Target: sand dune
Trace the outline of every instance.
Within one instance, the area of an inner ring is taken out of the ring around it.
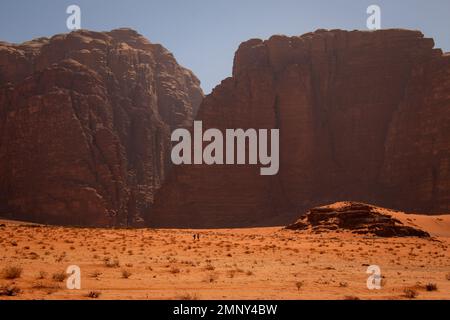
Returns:
[[[419,228],[429,233],[434,237],[450,237],[450,215],[433,215],[433,216],[414,214],[407,214],[399,212],[395,212],[391,215],[396,218],[406,225]]]

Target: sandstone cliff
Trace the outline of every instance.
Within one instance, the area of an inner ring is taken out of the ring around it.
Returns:
[[[326,30],[320,30],[298,37],[274,36],[266,41],[252,39],[242,44],[236,52],[232,77],[224,80],[202,103],[198,117],[203,123],[204,128],[280,128],[280,171],[276,177],[259,176],[257,167],[241,166],[183,166],[175,169],[157,198],[156,205],[149,212],[149,221],[156,226],[205,227],[222,227],[287,224],[311,207],[346,200],[360,201],[403,210],[425,212],[444,212],[450,210],[450,57],[434,47],[434,40],[425,38],[421,32],[404,30],[384,30],[373,32]]]
[[[170,131],[175,128],[188,125],[192,120],[203,97],[198,80],[191,72],[178,65],[172,54],[160,45],[151,43],[133,30],[121,29],[107,32],[80,31],[38,39],[18,45],[0,42],[0,213],[12,218],[49,223],[88,225],[129,225],[142,221],[142,214],[153,201],[154,194],[164,180],[170,160]]]

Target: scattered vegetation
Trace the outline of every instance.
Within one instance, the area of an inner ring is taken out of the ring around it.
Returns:
[[[205,270],[210,271],[216,270],[215,269],[215,267],[213,265],[209,264],[207,264],[205,268]]]
[[[92,272],[89,276],[92,278],[98,278],[101,274],[102,276],[102,273],[96,270]]]
[[[67,278],[67,274],[63,271],[58,271],[60,272],[57,272],[52,275],[52,279],[57,282],[62,282]]]
[[[5,279],[12,280],[21,277],[23,269],[21,267],[17,266],[10,266],[3,268],[1,273],[3,278]]]
[[[218,275],[215,273],[211,273],[207,275],[204,281],[209,283],[213,283],[217,281],[218,279]]]
[[[353,301],[360,300],[360,298],[356,296],[350,296],[346,295],[348,296],[344,296],[344,300],[349,300]]]
[[[62,288],[58,285],[53,283],[47,283],[42,281],[38,281],[34,283],[33,282],[32,288],[35,289],[39,290],[43,290],[47,291],[48,294],[52,293]]]
[[[181,272],[179,268],[175,267],[171,267],[173,268],[170,268],[170,273],[175,274],[177,274]]]
[[[432,292],[430,291],[437,291],[437,284],[433,283],[429,283],[425,285],[425,287],[426,291]]]
[[[89,297],[87,298],[96,299],[100,297],[101,293],[100,291],[91,291],[85,296]]]
[[[4,286],[0,287],[0,296],[16,296],[21,293],[21,289],[19,287],[12,285],[10,286]]]
[[[409,299],[413,299],[417,298],[418,294],[417,290],[416,290],[412,288],[406,288],[402,291],[404,292],[404,296]]]
[[[120,267],[120,263],[118,259],[105,258],[104,261],[105,266],[109,268],[116,268]]]
[[[196,293],[185,293],[176,297],[178,301],[179,300],[199,300],[198,294]]]
[[[123,269],[122,272],[122,278],[127,279],[133,274],[129,271],[125,269]]]

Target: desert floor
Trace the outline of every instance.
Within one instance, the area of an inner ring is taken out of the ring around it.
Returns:
[[[450,230],[447,225],[450,218],[434,218],[431,228],[437,233],[430,239],[406,238],[379,238],[343,233],[316,234],[283,230],[279,228],[269,228],[218,230],[90,229],[41,226],[7,221],[0,221],[4,226],[0,227],[0,269],[3,274],[0,280],[0,288],[16,288],[21,291],[15,296],[1,295],[0,299],[240,299],[406,299],[405,288],[417,295],[416,299],[450,299],[450,236],[442,230]],[[81,290],[68,290],[64,278],[66,267],[77,264],[81,269]],[[383,278],[381,290],[368,290],[366,283],[368,276],[365,271],[369,265],[379,265]],[[8,269],[16,266],[23,270],[16,279],[5,279]],[[420,217],[410,218],[420,224],[428,224]],[[193,233],[200,233],[200,241],[194,241]]]

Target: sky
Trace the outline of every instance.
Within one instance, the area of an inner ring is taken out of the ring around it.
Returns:
[[[266,39],[275,34],[300,35],[321,28],[327,29],[366,30],[367,6],[375,4],[381,7],[381,25],[382,29],[395,28],[420,29],[427,37],[435,38],[436,46],[450,52],[450,0],[277,0],[126,0],[0,0],[0,41],[19,43],[39,37],[68,32],[66,21],[69,16],[66,12],[67,6],[75,4],[81,8],[81,27],[86,30],[105,31],[122,27],[129,27],[136,30],[154,43],[160,43],[172,52],[180,64],[192,70],[201,81],[204,92],[208,93],[225,78],[231,75],[234,54],[240,43],[252,38]]]

